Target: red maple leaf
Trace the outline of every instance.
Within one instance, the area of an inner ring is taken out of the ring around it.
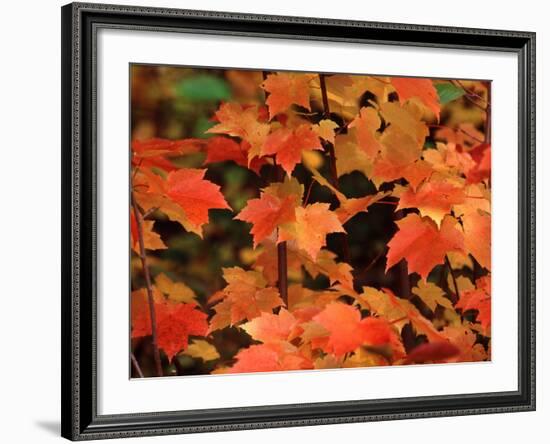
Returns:
[[[288,196],[282,199],[277,196],[267,193],[262,193],[260,199],[250,199],[247,203],[247,205],[235,218],[252,224],[251,234],[253,235],[254,243],[255,247],[266,238],[281,224],[292,222],[296,219],[295,212],[295,198],[292,196]]]
[[[201,226],[208,222],[208,210],[213,209],[231,209],[220,191],[220,186],[203,179],[207,170],[199,169],[187,169],[183,168],[176,171],[169,173],[166,183],[166,194],[174,201],[182,207],[188,220],[196,226]]]
[[[401,260],[406,259],[410,272],[417,272],[424,280],[436,265],[443,263],[446,254],[451,251],[464,252],[464,238],[457,221],[449,215],[444,218],[440,228],[428,217],[421,218],[418,214],[410,214],[397,222],[399,229],[388,244],[387,264],[386,271]]]
[[[275,155],[277,163],[281,165],[290,177],[296,165],[302,161],[302,151],[323,150],[318,135],[312,130],[311,125],[303,124],[294,130],[287,128],[281,128],[271,133],[266,139],[262,149],[262,155]]]
[[[155,301],[155,307],[157,330],[157,340],[159,348],[163,349],[170,361],[179,351],[186,348],[188,344],[189,335],[205,336],[208,330],[207,315],[197,309],[195,304],[181,303],[174,303],[167,301]],[[132,338],[147,336],[152,334],[150,316],[148,310],[136,310],[132,319]]]

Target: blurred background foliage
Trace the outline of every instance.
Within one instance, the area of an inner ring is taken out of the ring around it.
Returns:
[[[211,119],[221,102],[234,101],[241,103],[264,102],[263,92],[258,86],[262,80],[262,71],[210,69],[149,65],[131,65],[131,140],[157,137],[169,139],[208,138],[207,130],[216,123]],[[225,210],[210,210],[210,224],[205,226],[204,240],[186,231],[159,212],[154,215],[154,228],[169,248],[149,252],[148,257],[153,277],[164,272],[172,281],[183,282],[196,293],[198,303],[205,312],[212,314],[206,299],[225,286],[221,268],[237,266],[248,270],[260,252],[253,250],[249,224],[233,220],[234,214]],[[437,323],[437,313],[433,313],[409,290],[417,284],[418,274],[408,275],[406,268],[396,266],[385,272],[385,256],[387,244],[396,231],[394,205],[376,205],[367,212],[360,213],[344,225],[348,236],[356,286],[386,287],[415,303],[427,318]],[[258,197],[260,188],[265,187],[275,174],[270,165],[263,166],[259,175],[233,162],[210,163],[205,178],[221,186],[224,195],[236,214],[242,209],[250,198]],[[464,136],[462,143],[472,146],[485,136],[485,112],[463,96],[446,81],[435,82],[442,106],[439,125],[463,128],[474,137]],[[164,374],[176,375],[209,373],[217,366],[230,365],[237,351],[252,344],[251,338],[242,330],[233,327],[214,332],[212,342],[220,354],[219,359],[207,362],[184,354],[179,354],[170,365],[163,355]],[[363,174],[356,171],[340,177],[340,190],[348,197],[360,197],[376,193],[376,186]],[[154,376],[150,339],[133,340],[133,350],[146,376]],[[313,279],[304,270],[301,275],[289,275],[290,283],[300,282],[307,288],[320,289],[329,287],[328,279],[323,276]],[[327,202],[336,207],[338,203],[329,189],[313,183],[309,202]],[[204,168],[205,153],[196,153],[172,160],[179,167]],[[145,286],[139,258],[132,254],[132,289],[139,289]],[[474,281],[481,268],[470,259],[460,267],[461,257],[452,265]],[[485,100],[490,100],[486,82],[463,80],[462,84]],[[448,291],[450,283],[444,266],[437,266],[428,278]],[[327,161],[321,153],[314,152],[306,159],[325,176],[329,176]],[[307,115],[314,124],[323,118],[322,102],[311,99],[312,112]],[[299,164],[293,174],[307,189],[312,181],[310,173]],[[337,233],[327,236],[327,246],[343,260]],[[441,129],[434,125],[425,141],[425,149],[434,148]],[[410,332],[409,338],[404,338],[406,348],[413,348],[424,340]],[[358,99],[357,107],[367,106],[372,94],[367,91]],[[344,121],[343,117],[333,112],[330,118],[341,125]]]

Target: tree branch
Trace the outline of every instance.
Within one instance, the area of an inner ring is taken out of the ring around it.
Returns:
[[[287,251],[287,245],[286,241],[277,244],[278,264],[278,287],[280,295],[286,306],[288,307],[288,274]],[[279,166],[275,164],[275,168],[277,168],[277,178],[279,182],[283,182],[285,173],[283,169]]]
[[[288,277],[287,244],[286,241],[277,244],[278,284],[278,289],[281,297],[287,307],[288,307]],[[285,172],[276,162],[275,156],[273,156],[273,161],[275,170],[276,180],[279,182],[283,182],[285,177]],[[266,71],[262,71],[262,75],[264,82],[267,78],[270,72]],[[268,93],[264,91],[264,100],[268,98]]]
[[[336,164],[336,157],[333,144],[324,140],[323,146],[329,154],[329,160],[330,158],[329,166],[331,174],[331,181],[333,186],[340,192]],[[330,111],[325,76],[324,74],[319,74],[324,114],[325,119],[330,119]],[[339,233],[335,235],[340,236],[340,245],[344,262],[351,264],[351,257],[347,234],[348,233]]]
[[[150,273],[145,248],[143,230],[143,217],[135,198],[133,191],[131,193],[131,203],[133,208],[137,226],[139,246],[139,255],[141,260],[143,271],[145,277],[151,326],[151,330],[155,367],[157,376],[163,376],[163,373],[157,339],[157,326],[153,292]]]

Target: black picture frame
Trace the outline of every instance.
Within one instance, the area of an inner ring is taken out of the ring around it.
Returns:
[[[62,437],[77,440],[325,424],[523,411],[535,410],[535,33],[526,32],[335,20],[314,18],[271,16],[95,4],[72,3],[62,7],[62,352]],[[135,30],[166,31],[346,42],[512,52],[518,56],[519,76],[519,194],[518,343],[518,391],[351,401],[145,413],[101,416],[97,414],[96,349],[96,183],[97,177],[95,124],[96,120],[96,30],[102,27]]]

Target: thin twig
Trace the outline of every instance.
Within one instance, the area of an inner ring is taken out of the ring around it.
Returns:
[[[464,90],[466,94],[464,96],[469,102],[480,109],[484,111],[486,111],[489,106],[489,104],[480,96],[470,91],[464,87],[460,81],[456,80],[452,82]],[[474,101],[473,97],[482,101],[487,105],[485,107],[481,105],[475,100]]]
[[[490,105],[490,99],[489,101],[484,99],[484,98],[474,92],[470,90],[466,87],[464,85],[460,80],[455,80],[456,84],[457,84],[465,91],[467,95],[474,97],[475,97],[486,104],[487,107],[491,106]]]
[[[145,276],[151,326],[151,330],[153,349],[154,359],[157,376],[163,376],[160,354],[157,339],[157,327],[155,307],[151,278],[146,254],[144,241],[143,226],[143,218],[134,196],[133,191],[131,194],[131,202],[134,212],[138,232],[139,250],[139,254],[142,264],[143,272]]]
[[[140,378],[144,378],[144,375],[135,356],[133,352],[131,352],[130,355],[132,364],[135,370]]]
[[[485,143],[485,141],[478,138],[470,134],[464,130],[460,128],[452,128],[444,125],[430,124],[429,126],[431,127],[443,129],[449,129],[454,131],[458,131],[463,133],[466,135],[479,143]]]

